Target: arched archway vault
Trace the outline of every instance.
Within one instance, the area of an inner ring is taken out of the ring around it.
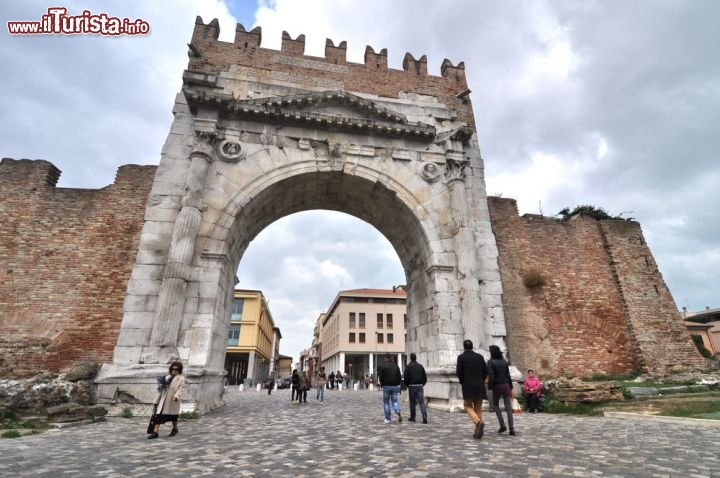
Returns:
[[[463,405],[453,369],[464,338],[471,338],[482,351],[492,344],[504,345],[505,328],[495,241],[490,227],[481,159],[475,132],[447,99],[417,94],[377,95],[347,92],[341,85],[302,84],[251,75],[250,70],[230,67],[215,75],[188,70],[174,109],[175,117],[150,194],[136,262],[128,286],[120,335],[112,363],[104,365],[98,379],[100,400],[152,402],[155,377],[163,373],[169,360],[178,358],[186,364],[189,388],[183,407],[203,412],[222,404],[223,362],[236,270],[249,243],[265,227],[285,215],[312,209],[329,209],[348,213],[375,226],[394,246],[406,273],[408,292],[407,352],[415,352],[430,375],[426,393],[433,407],[458,410]]]

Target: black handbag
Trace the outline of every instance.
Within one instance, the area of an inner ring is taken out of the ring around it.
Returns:
[[[147,429],[147,434],[151,434],[154,433],[154,428],[156,417],[156,407],[153,407],[153,412],[149,421]]]

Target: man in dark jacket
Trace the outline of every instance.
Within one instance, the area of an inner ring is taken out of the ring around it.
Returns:
[[[391,404],[398,417],[398,422],[402,422],[401,410],[398,401],[398,394],[400,390],[402,380],[402,376],[399,367],[392,359],[391,354],[385,354],[384,359],[385,363],[378,372],[378,377],[383,393],[383,402],[385,418],[385,423],[388,424],[391,422]]]
[[[475,425],[473,436],[474,438],[481,439],[484,433],[484,426],[481,409],[483,400],[487,398],[485,384],[485,380],[488,375],[488,369],[483,356],[473,351],[473,342],[468,340],[463,341],[464,352],[458,356],[456,368],[456,373],[462,388],[462,392],[465,410]]]
[[[409,393],[410,413],[409,421],[415,422],[416,410],[416,403],[419,403],[423,423],[427,425],[427,414],[426,405],[424,399],[424,386],[427,381],[426,373],[424,367],[416,361],[416,353],[410,353],[410,361],[404,370],[403,379]]]

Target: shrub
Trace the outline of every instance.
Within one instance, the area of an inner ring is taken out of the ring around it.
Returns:
[[[526,271],[522,274],[523,283],[527,288],[533,290],[541,287],[545,285],[546,280],[542,273],[538,270],[533,268]]]
[[[701,336],[696,334],[692,334],[691,336],[694,343],[700,354],[705,358],[714,358],[713,354],[706,348],[704,344]]]
[[[21,436],[19,432],[19,431],[12,429],[14,430],[8,430],[4,432],[0,435],[0,437],[5,438],[17,438]]]
[[[600,220],[610,219],[615,220],[623,220],[632,221],[635,219],[621,217],[622,214],[614,216],[610,215],[605,209],[590,205],[581,205],[574,208],[572,211],[567,207],[558,212],[558,215],[563,216],[563,220],[567,220],[576,215],[585,215]]]
[[[124,407],[120,415],[123,418],[132,418],[134,415],[131,408],[129,407]]]
[[[182,420],[196,419],[199,418],[199,414],[196,410],[191,412],[184,412],[179,415],[179,419]]]

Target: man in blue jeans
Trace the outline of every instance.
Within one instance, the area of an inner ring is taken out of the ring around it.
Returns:
[[[403,380],[407,388],[409,394],[410,412],[410,416],[409,421],[414,422],[416,415],[416,404],[419,404],[423,423],[427,425],[427,414],[426,405],[424,399],[424,386],[427,381],[426,373],[424,367],[416,361],[416,353],[410,353],[410,362],[406,367],[403,374]]]
[[[398,417],[398,422],[402,422],[401,410],[398,401],[398,393],[400,392],[402,377],[399,367],[392,359],[391,354],[385,354],[384,359],[385,364],[380,369],[378,373],[378,377],[383,393],[383,402],[385,417],[384,423],[389,424],[391,421],[391,404]]]

